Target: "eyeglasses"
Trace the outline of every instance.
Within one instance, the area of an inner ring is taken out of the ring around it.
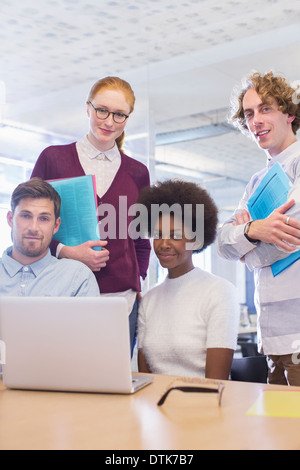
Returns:
[[[174,390],[178,390],[183,392],[200,393],[218,393],[218,405],[221,405],[222,396],[225,386],[222,382],[218,383],[211,383],[207,382],[207,386],[203,386],[203,383],[199,382],[198,386],[185,385],[177,386],[170,386],[166,392],[162,396],[158,402],[156,406],[162,406],[170,392]],[[189,380],[185,379],[184,382],[189,382]],[[196,385],[195,381],[190,381]]]
[[[117,112],[112,112],[102,108],[95,108],[91,101],[88,101],[88,103],[92,106],[96,113],[97,118],[103,120],[107,119],[112,113],[114,122],[120,124],[124,122],[130,116],[125,114]]]

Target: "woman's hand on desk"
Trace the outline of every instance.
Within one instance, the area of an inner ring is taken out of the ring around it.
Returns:
[[[59,258],[67,258],[76,260],[81,262],[85,264],[93,271],[99,271],[105,266],[109,259],[109,251],[104,247],[107,245],[107,241],[103,240],[97,241],[88,241],[80,245],[73,247],[67,246],[63,246],[59,254]],[[101,250],[94,250],[93,247],[101,247]]]

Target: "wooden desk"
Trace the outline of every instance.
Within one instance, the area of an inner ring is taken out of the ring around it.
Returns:
[[[264,389],[279,389],[273,386],[235,382],[226,382],[221,408],[217,404],[216,394],[196,394],[173,391],[161,408],[155,404],[173,379],[165,376],[155,376],[154,383],[131,396],[73,393],[39,392],[6,390],[0,382],[0,449],[55,449],[156,450],[231,449],[300,449],[300,418],[271,418],[245,415]]]

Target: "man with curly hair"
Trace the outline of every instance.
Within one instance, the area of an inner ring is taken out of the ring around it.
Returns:
[[[140,371],[171,375],[228,379],[233,355],[236,345],[239,320],[239,307],[235,287],[226,280],[211,274],[194,266],[192,256],[208,247],[215,240],[217,224],[217,207],[209,194],[195,183],[178,180],[169,180],[143,189],[138,202],[148,209],[148,230],[154,239],[153,244],[155,253],[161,266],[168,270],[167,278],[144,295],[140,306],[138,325],[138,362]],[[188,224],[185,218],[187,205],[191,211]],[[198,206],[203,206],[203,217],[198,214]],[[154,210],[156,206],[164,208],[160,214]]]
[[[265,74],[254,73],[244,81],[241,89],[233,95],[231,113],[231,122],[244,133],[250,136],[265,153],[267,158],[266,167],[252,177],[236,211],[220,230],[217,239],[218,252],[223,258],[244,261],[250,270],[254,270],[255,284],[255,300],[258,317],[258,350],[266,355],[268,360],[270,383],[300,386],[300,291],[299,287],[300,259],[274,278],[271,268],[273,263],[286,257],[299,248],[300,244],[300,143],[297,139],[296,133],[300,126],[300,95],[288,82],[284,77],[270,72]],[[291,189],[286,203],[272,212],[267,218],[252,221],[247,209],[247,202],[265,175],[276,162],[280,163],[291,183]]]

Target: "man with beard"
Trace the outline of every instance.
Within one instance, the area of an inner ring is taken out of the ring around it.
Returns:
[[[63,259],[59,260],[51,255],[49,247],[53,235],[58,231],[61,220],[59,216],[61,203],[60,196],[50,184],[38,178],[34,178],[26,182],[18,185],[12,194],[11,203],[11,209],[7,215],[7,220],[11,229],[13,245],[6,250],[0,260],[0,295],[23,296],[99,296],[99,289],[92,271],[81,262],[69,259]]]

